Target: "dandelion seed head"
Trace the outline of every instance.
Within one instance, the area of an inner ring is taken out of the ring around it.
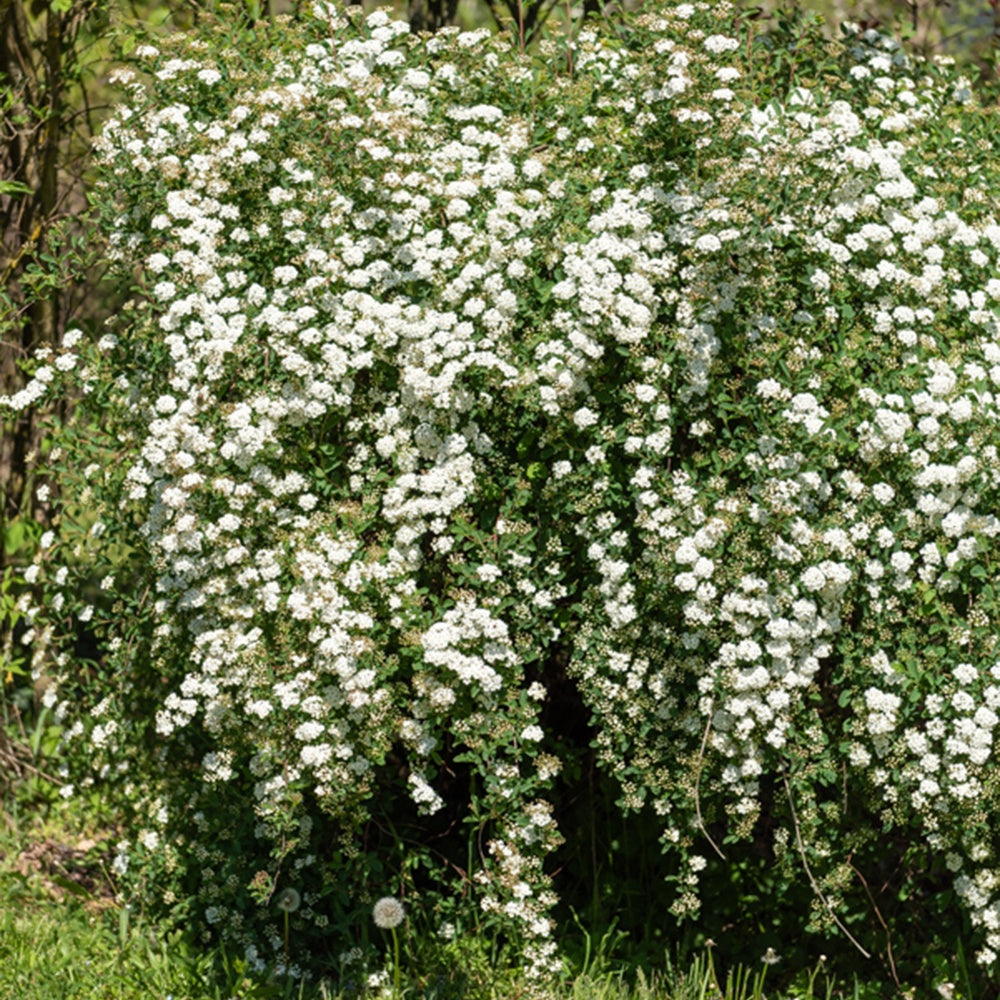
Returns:
[[[393,929],[400,925],[405,918],[405,911],[401,902],[393,897],[383,897],[374,904],[373,911],[373,917],[377,926],[383,929]]]
[[[279,909],[287,913],[295,912],[299,908],[301,900],[299,892],[293,888],[289,887],[282,890],[276,897],[276,904]]]

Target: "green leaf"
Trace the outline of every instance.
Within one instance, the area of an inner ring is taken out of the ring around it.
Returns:
[[[4,535],[4,548],[7,555],[12,555],[20,551],[31,542],[32,534],[32,528],[31,523],[23,519],[17,519],[8,525]]]
[[[4,682],[9,683],[13,681],[14,677],[20,677],[27,676],[30,672],[23,664],[23,660],[19,660],[10,659],[4,656],[0,656],[0,675],[2,675]]]
[[[32,193],[32,188],[22,182],[5,180],[0,180],[0,195],[23,195]]]

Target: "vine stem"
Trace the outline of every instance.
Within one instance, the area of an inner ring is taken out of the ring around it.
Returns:
[[[861,945],[837,916],[820,887],[810,868],[806,854],[789,781],[786,773],[781,773],[788,801],[795,834],[796,844],[799,851],[804,869],[814,891],[835,923],[851,942],[865,958],[871,958],[871,954]]]

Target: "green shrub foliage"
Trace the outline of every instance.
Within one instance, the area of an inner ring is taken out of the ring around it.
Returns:
[[[555,850],[578,830],[558,828],[560,768],[579,768],[588,746],[572,743],[552,696],[570,689],[590,720],[596,763],[617,786],[621,810],[657,817],[669,886],[655,887],[657,918],[708,927],[723,892],[752,899],[738,872],[771,871],[756,925],[774,927],[779,952],[804,936],[896,956],[933,947],[938,933],[968,934],[988,970],[1000,951],[999,787],[992,753],[1000,703],[996,574],[1000,505],[997,167],[991,140],[994,117],[946,67],[910,61],[887,37],[848,28],[840,42],[757,36],[722,3],[680,4],[545,43],[534,58],[483,31],[417,37],[384,14],[320,7],[307,23],[147,44],[120,79],[127,97],[101,138],[99,204],[114,266],[134,297],[98,346],[73,338],[8,405],[30,405],[48,386],[81,385],[86,395],[51,462],[67,511],[33,567],[36,668],[58,675],[46,695],[65,725],[67,795],[109,781],[136,815],[115,867],[138,898],[173,902],[257,963],[360,971],[378,937],[367,907],[396,895],[449,954],[471,933],[494,935],[542,979],[560,968]],[[101,642],[92,666],[72,654],[82,622]],[[807,903],[782,925],[783,898]]]

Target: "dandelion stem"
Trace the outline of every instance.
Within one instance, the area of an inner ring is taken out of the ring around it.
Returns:
[[[392,926],[391,931],[393,939],[394,956],[393,963],[393,994],[394,1000],[398,1000],[400,996],[400,953],[398,936],[396,928]]]

